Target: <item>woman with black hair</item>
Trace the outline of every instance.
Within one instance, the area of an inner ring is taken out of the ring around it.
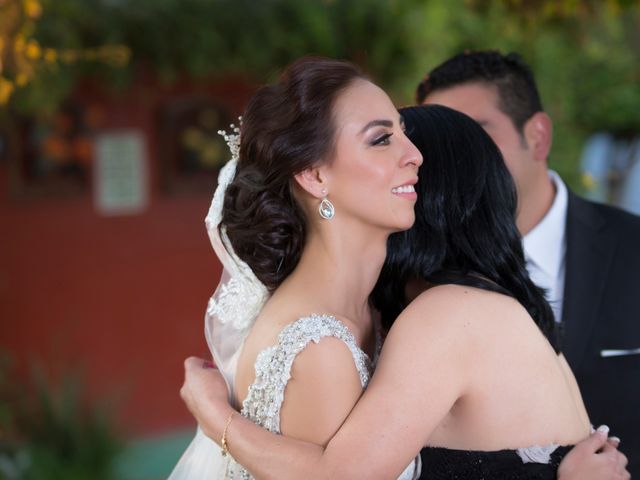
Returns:
[[[375,305],[380,310],[385,327],[389,328],[411,299],[405,291],[422,292],[435,285],[454,284],[470,286],[503,294],[514,298],[525,308],[556,351],[560,351],[556,336],[556,326],[551,309],[544,297],[544,293],[532,283],[525,267],[521,238],[514,221],[517,203],[515,185],[496,146],[484,131],[465,115],[442,106],[434,106],[427,108],[405,108],[400,111],[410,129],[410,139],[428,159],[428,164],[423,167],[416,189],[418,196],[416,207],[416,221],[411,229],[390,236],[386,260],[373,295]]]
[[[591,448],[600,441],[595,436],[570,453],[571,447],[589,435],[590,426],[576,383],[559,349],[552,313],[541,292],[527,277],[520,240],[514,221],[516,203],[515,188],[496,146],[478,124],[461,113],[439,106],[405,108],[401,110],[408,136],[425,157],[417,186],[416,223],[410,230],[390,236],[387,258],[372,298],[390,329],[370,385],[341,427],[324,447],[274,435],[240,418],[235,420],[224,385],[215,369],[203,369],[201,360],[188,359],[182,396],[207,435],[225,448],[257,478],[395,478],[424,446],[422,478],[548,479],[557,478],[628,478],[625,457],[606,444],[602,454],[586,456],[583,448]]]

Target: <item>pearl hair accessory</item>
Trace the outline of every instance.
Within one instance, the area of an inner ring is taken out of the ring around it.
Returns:
[[[217,133],[223,137],[229,148],[231,155],[231,159],[229,160],[236,161],[239,159],[240,143],[240,128],[242,124],[242,118],[241,116],[237,118],[239,124],[237,127],[234,123],[230,124],[231,133],[219,129]]]

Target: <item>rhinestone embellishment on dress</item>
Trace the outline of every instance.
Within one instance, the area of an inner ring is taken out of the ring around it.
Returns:
[[[312,315],[300,319],[290,324],[280,332],[277,344],[262,351],[257,357],[255,364],[256,380],[249,386],[248,394],[243,402],[241,414],[261,426],[274,433],[280,433],[280,411],[284,398],[285,388],[291,376],[291,368],[296,356],[312,341],[318,343],[324,337],[334,337],[343,341],[351,350],[363,389],[367,385],[373,368],[372,363],[367,355],[357,346],[354,336],[345,325],[334,317],[329,315]],[[232,478],[251,479],[250,474],[234,461],[228,468]]]

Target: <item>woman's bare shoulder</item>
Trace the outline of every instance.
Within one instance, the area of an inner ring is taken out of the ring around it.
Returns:
[[[449,333],[458,337],[463,333],[468,337],[477,337],[491,327],[499,328],[499,324],[510,319],[516,315],[528,315],[522,306],[512,298],[501,294],[469,286],[447,284],[430,288],[418,295],[405,309],[394,322],[394,328],[423,334],[430,330],[437,330],[439,336]]]
[[[470,287],[459,285],[446,284],[448,285],[440,285],[429,288],[416,297],[405,309],[401,314],[398,319],[429,319],[435,321],[442,319],[448,321],[468,316],[481,302],[486,302],[485,291]]]

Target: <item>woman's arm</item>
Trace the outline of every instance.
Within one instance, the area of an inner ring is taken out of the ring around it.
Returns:
[[[181,395],[187,406],[207,435],[219,444],[226,419],[231,414],[235,414],[227,432],[229,449],[241,464],[255,466],[249,469],[255,477],[261,479],[294,478],[304,472],[306,479],[344,478],[339,469],[335,472],[319,470],[315,467],[320,464],[324,448],[315,444],[301,441],[271,433],[242,417],[228,404],[226,384],[221,374],[216,370],[207,366],[204,360],[191,357],[185,361],[185,381],[181,391]],[[630,474],[626,471],[627,459],[616,447],[619,441],[613,438],[607,443],[607,430],[599,429],[573,448],[562,462],[558,471],[558,480],[630,480]]]
[[[396,478],[418,453],[436,427],[463,394],[469,375],[474,374],[469,362],[476,354],[471,343],[466,344],[469,312],[451,308],[449,299],[439,302],[431,302],[426,310],[418,298],[400,317],[387,337],[374,377],[363,396],[340,429],[324,450],[320,447],[272,435],[239,416],[234,417],[227,431],[227,440],[231,454],[257,478],[347,478]],[[226,402],[226,393],[212,371],[203,370],[200,363],[195,369],[188,368],[183,397],[207,434],[219,442],[226,420],[231,412]],[[205,383],[210,387],[212,382],[218,382],[217,393],[201,385]],[[430,321],[425,321],[423,311],[430,311]],[[197,377],[209,376],[206,381],[193,381]]]
[[[219,444],[226,420],[230,414],[235,414],[227,433],[227,440],[231,451],[243,465],[258,465],[255,469],[248,468],[254,476],[259,479],[284,478],[295,478],[297,472],[307,472],[307,479],[338,478],[346,478],[339,472],[313,470],[320,462],[325,448],[314,444],[271,433],[239,415],[232,409],[227,400],[227,387],[219,371],[209,367],[208,362],[192,357],[185,360],[185,381],[180,393],[187,406],[207,435]],[[607,443],[607,430],[598,429],[586,439],[576,445],[563,460],[558,471],[558,480],[628,480],[632,477],[626,469],[627,459],[616,447],[620,441],[613,437]],[[242,461],[240,457],[247,457],[249,461]]]

